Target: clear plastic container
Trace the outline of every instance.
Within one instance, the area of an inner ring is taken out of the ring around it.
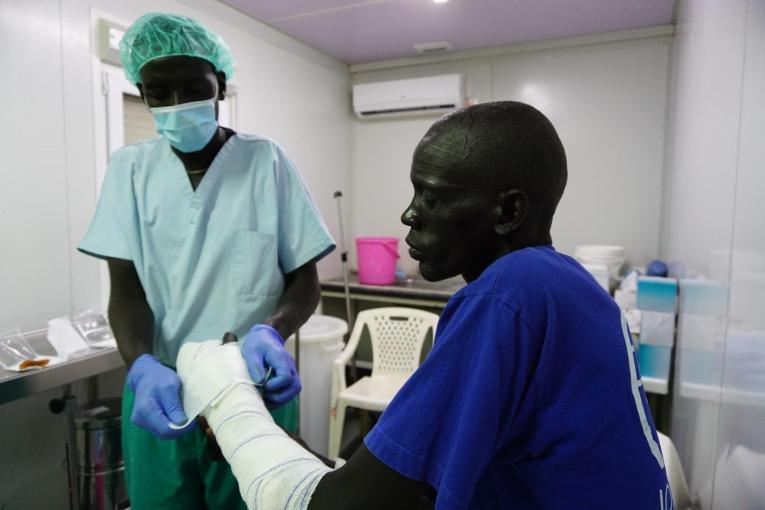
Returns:
[[[7,370],[11,370],[18,371],[33,368],[40,368],[46,364],[48,358],[41,357],[28,343],[18,329],[0,333],[0,364]],[[39,363],[25,367],[20,366],[25,362],[39,362]]]
[[[107,320],[104,315],[92,310],[88,310],[78,315],[71,321],[73,326],[86,342],[92,346],[99,346],[108,343],[114,342],[114,337]]]

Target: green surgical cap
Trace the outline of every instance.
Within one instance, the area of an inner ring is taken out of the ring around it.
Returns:
[[[201,58],[211,63],[217,71],[223,71],[227,80],[232,77],[234,62],[230,49],[220,36],[210,31],[195,19],[178,15],[162,13],[149,13],[142,16],[128,28],[119,45],[120,55],[127,79],[134,84],[140,83],[140,70],[147,62],[159,58],[171,56],[188,56]]]

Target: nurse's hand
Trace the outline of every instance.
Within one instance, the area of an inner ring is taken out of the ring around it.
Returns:
[[[151,432],[162,439],[172,439],[185,433],[196,426],[196,422],[192,422],[187,426],[178,430],[170,429],[170,423],[181,424],[188,420],[181,403],[180,396],[181,382],[177,374],[171,369],[163,365],[155,358],[148,354],[142,354],[132,365],[127,376],[127,385],[136,394],[131,419],[132,423]]]
[[[298,394],[302,388],[294,360],[284,347],[284,341],[279,333],[272,327],[261,323],[253,326],[242,343],[241,350],[251,377],[256,384],[261,386],[263,399],[267,406],[272,409],[283,406]],[[274,375],[266,380],[269,366]]]

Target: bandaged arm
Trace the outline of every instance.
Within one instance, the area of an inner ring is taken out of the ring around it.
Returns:
[[[184,406],[189,417],[199,408],[215,435],[222,452],[239,484],[241,494],[249,509],[342,510],[346,509],[433,508],[419,497],[429,488],[425,483],[406,478],[388,467],[371,454],[363,445],[342,468],[332,471],[313,455],[290,438],[271,418],[257,389],[247,377],[247,369],[236,344],[222,344],[218,341],[183,344],[177,362],[177,371],[183,383]]]

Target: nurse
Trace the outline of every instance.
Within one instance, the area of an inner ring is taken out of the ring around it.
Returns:
[[[295,396],[301,390],[293,359],[282,348],[285,339],[307,320],[319,301],[316,262],[335,246],[297,170],[274,142],[261,137],[241,134],[218,125],[218,109],[235,64],[225,41],[190,17],[153,13],[142,16],[127,30],[119,47],[127,79],[136,84],[161,137],[121,148],[111,156],[93,223],[77,249],[107,261],[111,280],[109,316],[121,353],[129,369],[123,399],[123,446],[129,494],[133,509],[226,509],[245,508],[228,464],[212,459],[204,431],[186,416],[179,399],[181,383],[174,369],[177,353],[184,343],[220,337],[229,330],[241,339],[241,351],[252,379],[264,385],[262,395],[277,423],[288,432],[295,429]]]

